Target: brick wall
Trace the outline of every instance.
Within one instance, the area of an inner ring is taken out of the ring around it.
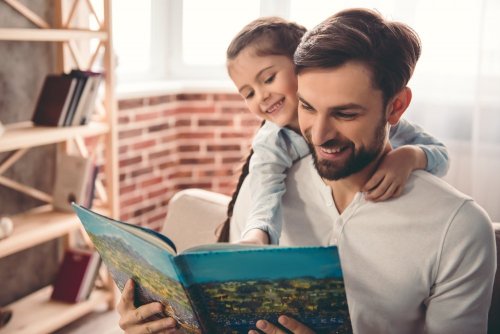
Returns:
[[[178,190],[194,187],[210,190],[230,195],[233,191],[242,161],[247,155],[252,137],[261,122],[256,117],[247,111],[246,106],[238,94],[174,94],[155,97],[120,100],[118,108],[119,181],[121,219],[131,223],[149,226],[156,229],[160,228],[166,215],[168,201]]]

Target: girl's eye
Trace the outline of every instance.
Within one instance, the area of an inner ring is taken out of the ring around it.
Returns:
[[[252,92],[254,91],[250,92],[244,96],[246,98],[244,99],[249,99],[253,97],[254,96],[254,92]]]
[[[265,80],[264,83],[268,84],[273,82],[276,76],[276,74],[274,74],[272,75]]]

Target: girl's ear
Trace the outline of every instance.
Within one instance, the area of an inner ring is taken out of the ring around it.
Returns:
[[[390,124],[393,125],[397,124],[399,120],[409,105],[411,101],[412,97],[412,93],[410,87],[405,87],[397,94],[393,98],[389,104],[387,112],[389,113],[387,119]]]

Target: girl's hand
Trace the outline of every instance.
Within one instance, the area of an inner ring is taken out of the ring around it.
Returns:
[[[129,278],[123,290],[121,299],[117,307],[117,310],[120,315],[119,324],[120,328],[123,329],[125,334],[137,334],[166,333],[170,334],[183,333],[177,329],[177,323],[174,319],[169,317],[162,319],[145,322],[146,319],[155,314],[163,312],[163,306],[159,303],[152,303],[140,306],[139,308],[135,308],[133,300],[134,290],[134,282]]]
[[[291,318],[283,315],[278,318],[278,322],[284,327],[294,334],[314,334],[314,332],[310,329],[301,323]],[[280,329],[271,323],[264,320],[260,320],[256,323],[256,327],[261,331],[267,334],[286,334],[286,332]],[[258,334],[258,332],[254,330],[250,330],[248,334]]]
[[[406,183],[412,171],[425,168],[427,164],[427,159],[424,151],[417,146],[411,145],[405,145],[393,150],[386,154],[375,172],[362,189],[365,193],[365,198],[375,202],[380,201],[384,201],[391,198],[400,196],[404,189]]]

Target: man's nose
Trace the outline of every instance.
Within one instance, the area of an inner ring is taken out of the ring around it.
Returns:
[[[314,145],[321,145],[329,140],[334,139],[337,135],[337,130],[334,124],[326,117],[320,117],[322,116],[316,118],[312,127],[311,134],[311,138]]]

